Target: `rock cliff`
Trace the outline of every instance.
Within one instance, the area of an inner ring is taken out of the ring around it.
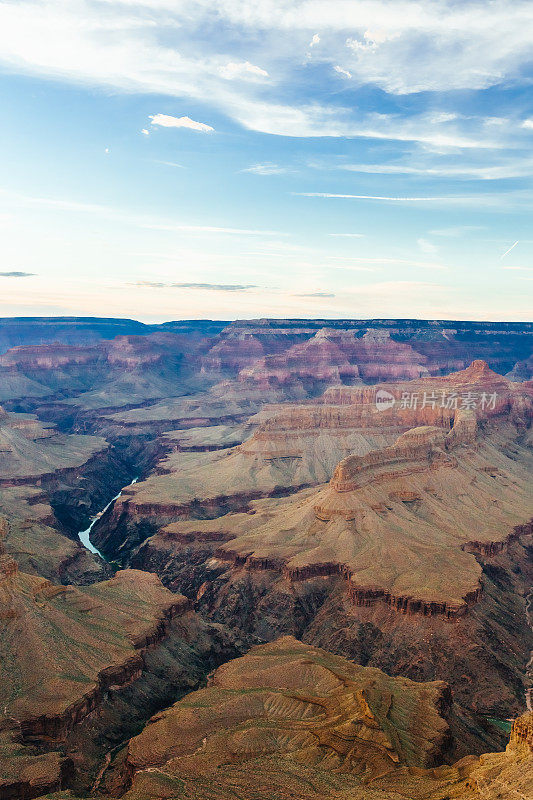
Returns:
[[[221,647],[216,634],[209,640],[209,627],[198,623],[190,612],[188,600],[163,588],[157,577],[146,572],[122,571],[110,580],[81,589],[55,585],[41,578],[20,573],[5,555],[0,555],[0,597],[2,612],[0,616],[0,656],[4,668],[0,674],[2,713],[0,717],[0,791],[4,797],[29,797],[81,780],[86,772],[96,768],[89,760],[98,750],[91,742],[98,733],[98,716],[106,717],[111,731],[119,725],[126,732],[131,723],[119,717],[128,712],[120,709],[119,698],[128,690],[131,702],[136,703],[136,684],[146,682],[152,658],[149,654],[168,640],[182,641],[176,653],[168,659],[169,679],[164,691],[155,687],[153,700],[137,699],[145,715],[152,713],[163,698],[167,701],[202,678],[202,658],[206,672],[224,654],[232,654],[229,642]],[[195,635],[198,640],[197,655],[193,654],[183,639]],[[142,716],[138,709],[130,712],[137,725]],[[116,710],[112,713],[108,710],[110,698]],[[99,733],[109,737],[110,730]],[[21,785],[20,774],[26,775]],[[85,735],[86,753],[82,744]]]
[[[253,649],[244,657],[217,669],[207,689],[191,694],[156,718],[128,747],[124,771],[133,784],[125,796],[128,800],[175,797],[174,792],[199,799],[240,797],[246,800],[259,797],[340,798],[344,800],[473,800],[528,796],[533,784],[529,716],[515,721],[507,752],[467,758],[450,765],[441,765],[449,744],[448,716],[452,713],[448,689],[444,683],[420,683],[390,678],[378,670],[360,667],[317,648],[306,646],[289,636]]]

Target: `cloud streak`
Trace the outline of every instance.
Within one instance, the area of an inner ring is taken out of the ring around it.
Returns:
[[[287,169],[274,163],[264,163],[262,164],[255,164],[241,170],[243,172],[263,176],[277,175],[286,173]]]
[[[226,284],[204,283],[182,282],[165,282],[143,281],[139,281],[134,285],[145,288],[154,288],[158,289],[165,288],[177,288],[195,290],[201,290],[227,292],[239,292],[257,288],[257,285],[251,284]]]
[[[296,294],[293,296],[304,298],[332,298],[336,296],[335,293],[317,291],[317,292],[306,293]]]
[[[279,231],[255,229],[245,229],[221,226],[188,224],[165,219],[155,219],[150,217],[133,214],[126,211],[101,204],[80,202],[75,200],[22,195],[0,188],[0,197],[8,198],[11,202],[24,207],[38,207],[47,208],[53,211],[61,211],[77,213],[98,215],[125,224],[148,229],[172,232],[181,232],[195,234],[222,234],[250,236],[284,236],[288,234]]]
[[[202,132],[211,132],[215,129],[207,124],[196,121],[187,116],[183,116],[179,118],[172,116],[159,113],[149,117],[152,126],[157,126],[169,128],[184,128]]]
[[[479,208],[494,209],[499,210],[505,205],[521,205],[526,208],[533,201],[533,197],[529,191],[516,190],[499,193],[481,193],[473,195],[460,195],[462,194],[435,196],[365,195],[344,193],[322,192],[290,192],[295,196],[312,198],[350,200],[405,204],[440,205],[473,205]]]
[[[500,260],[503,260],[519,243],[519,241],[517,240],[500,256]]]

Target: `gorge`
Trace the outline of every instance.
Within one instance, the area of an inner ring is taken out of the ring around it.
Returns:
[[[533,333],[531,325],[402,321],[255,320],[232,323],[178,323],[139,329],[125,323],[115,339],[111,320],[81,325],[40,322],[0,325],[6,352],[0,355],[0,613],[1,633],[0,798],[54,797],[195,798],[287,796],[385,800],[477,800],[501,789],[528,794],[533,780],[531,710],[533,499],[531,495],[533,383],[527,369]]]

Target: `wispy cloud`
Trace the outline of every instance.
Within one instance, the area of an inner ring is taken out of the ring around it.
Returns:
[[[0,195],[10,199],[12,203],[30,207],[34,206],[46,208],[53,210],[87,214],[95,214],[125,224],[153,230],[169,231],[206,234],[206,233],[251,236],[286,236],[285,232],[256,229],[245,229],[220,226],[187,224],[167,219],[159,219],[135,214],[101,204],[87,203],[66,199],[22,195],[0,188]]]
[[[428,232],[432,235],[446,237],[457,238],[476,231],[486,230],[486,226],[472,225],[460,225],[446,228],[434,229]]]
[[[196,290],[221,291],[224,292],[236,292],[245,291],[250,289],[259,288],[255,285],[251,284],[226,284],[204,283],[180,282],[165,282],[143,281],[138,281],[135,285],[140,287],[149,288],[176,288]]]
[[[492,208],[501,209],[504,205],[521,204],[524,208],[527,202],[528,206],[533,199],[529,191],[512,191],[496,193],[483,193],[468,195],[457,194],[453,195],[429,196],[360,195],[356,194],[325,192],[291,192],[295,196],[314,198],[368,201],[391,203],[432,205],[473,205],[479,208],[483,207],[488,209]]]
[[[256,164],[240,170],[243,172],[264,176],[277,175],[282,174],[287,172],[287,168],[278,165],[278,164],[267,162],[268,163]]]
[[[500,260],[503,260],[519,243],[519,241],[515,241],[500,257]]]
[[[292,192],[294,196],[311,197],[330,199],[344,199],[367,200],[371,200],[393,202],[412,202],[449,200],[451,198],[441,197],[413,197],[391,196],[363,195],[324,192]]]
[[[18,278],[29,277],[35,275],[35,273],[19,271],[8,271],[6,272],[0,272],[0,277],[13,278]]]
[[[267,71],[247,61],[243,62],[230,62],[219,68],[219,72],[222,77],[229,80],[238,79],[251,80],[249,79],[265,78],[269,76]]]
[[[429,162],[426,166],[418,166],[410,164],[385,164],[381,163],[367,164],[344,164],[336,165],[336,169],[365,174],[408,175],[431,178],[458,178],[468,180],[493,181],[514,178],[523,178],[533,173],[533,160],[525,158],[521,159],[514,159],[505,163],[480,165],[466,162],[458,165],[456,157],[453,163],[440,163],[433,167]],[[327,169],[332,169],[330,164]]]
[[[328,236],[335,237],[357,238],[364,238],[365,235],[360,233],[329,233]]]
[[[246,229],[201,225],[190,225],[168,222],[158,222],[144,221],[140,223],[142,227],[154,230],[196,233],[206,233],[255,236],[265,235],[266,236],[278,236],[285,234],[275,231],[256,229]]]
[[[352,74],[347,70],[336,64],[333,68],[335,72],[347,78],[352,78]]]
[[[353,256],[328,256],[329,260],[340,260],[344,262],[350,262],[378,265],[391,265],[408,266],[426,269],[435,269],[439,270],[446,269],[445,265],[436,262],[420,261],[413,259],[390,257],[369,257],[361,256],[357,257]]]
[[[419,249],[424,253],[430,255],[435,255],[438,251],[439,248],[433,243],[427,239],[423,238],[418,238],[417,242]]]
[[[215,129],[207,124],[193,120],[187,116],[183,116],[179,118],[172,116],[159,113],[154,115],[150,115],[151,125],[172,128],[184,128],[202,132],[211,132]]]
[[[310,298],[332,298],[336,296],[335,293],[316,291],[318,292],[303,293],[294,295],[295,297]]]
[[[251,129],[291,136],[374,136],[426,142],[438,146],[498,146],[509,132],[495,130],[506,126],[462,119],[447,107],[421,119],[364,115],[348,103],[321,108],[311,101],[309,73],[301,67],[308,53],[314,68],[329,76],[350,74],[358,85],[371,85],[391,94],[451,91],[459,89],[479,90],[521,78],[530,62],[533,13],[530,0],[496,0],[490,3],[458,3],[453,0],[421,0],[415,6],[402,0],[370,0],[346,5],[345,0],[305,0],[292,4],[277,0],[251,4],[242,0],[219,2],[214,25],[212,3],[162,0],[107,2],[104,15],[99,0],[84,0],[81,14],[79,3],[64,4],[63,0],[23,0],[0,5],[0,60],[8,70],[122,91],[187,98],[209,104]],[[267,103],[262,90],[268,75],[275,75],[275,90]],[[514,122],[514,136],[519,129],[525,137],[533,124],[529,118]],[[302,98],[301,104],[294,108],[284,102],[290,96]]]
[[[153,162],[162,165],[174,168],[178,168],[183,169],[184,167],[183,165],[175,162],[162,160],[158,160],[154,159]]]

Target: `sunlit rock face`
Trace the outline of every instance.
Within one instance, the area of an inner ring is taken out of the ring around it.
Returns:
[[[357,605],[381,601],[407,613],[440,614],[452,619],[466,611],[481,595],[481,569],[471,550],[497,551],[517,535],[531,533],[527,523],[533,515],[528,474],[530,455],[524,448],[521,465],[498,452],[508,435],[499,429],[484,440],[477,440],[475,415],[458,411],[457,424],[451,431],[433,426],[420,426],[401,434],[392,446],[341,460],[326,488],[294,495],[286,499],[257,501],[252,504],[253,515],[246,513],[204,521],[174,523],[165,529],[169,534],[204,533],[226,540],[214,554],[251,569],[277,569],[290,580],[301,580],[320,575],[342,575],[346,580],[346,590]],[[486,520],[486,505],[491,504],[491,518]]]
[[[243,635],[270,639],[287,632],[340,653],[417,679],[448,678],[463,707],[481,710],[520,709],[522,689],[510,690],[501,672],[507,670],[519,688],[528,655],[530,635],[524,613],[523,593],[527,591],[528,547],[532,543],[530,475],[532,464],[530,440],[531,387],[507,381],[478,362],[463,372],[437,379],[437,392],[497,396],[483,407],[463,408],[459,404],[399,408],[403,393],[430,391],[428,378],[390,386],[399,401],[385,412],[375,404],[376,387],[347,387],[354,402],[278,406],[260,413],[252,436],[237,447],[209,453],[175,452],[164,463],[170,470],[131,488],[96,536],[112,552],[131,552],[131,565],[156,570],[168,586],[181,589],[212,619],[239,629]],[[297,489],[300,481],[308,486],[284,497],[272,496],[282,474]],[[494,636],[506,640],[514,655],[489,647]],[[476,677],[479,650],[487,653],[482,678]],[[271,496],[254,499],[257,490]],[[241,492],[228,495],[232,484]],[[351,454],[342,449],[353,442]]]
[[[3,667],[0,673],[1,708],[0,719],[0,791],[6,797],[33,797],[61,788],[78,774],[78,780],[100,767],[91,761],[102,756],[93,742],[102,720],[111,727],[129,731],[129,716],[137,726],[161,704],[165,704],[197,684],[207,670],[232,654],[230,643],[195,616],[186,598],[165,589],[154,574],[131,570],[120,571],[111,579],[82,588],[54,584],[37,576],[22,573],[1,549],[7,523],[0,519],[0,655]],[[159,686],[150,671],[165,666],[167,683]],[[151,681],[153,697],[144,695]]]
[[[253,648],[247,655],[217,669],[207,688],[191,694],[152,720],[151,724],[129,744],[123,770],[125,781],[132,784],[125,796],[128,800],[169,797],[177,790],[203,800],[215,796],[225,798],[284,797],[292,794],[310,800],[324,797],[351,800],[416,800],[420,798],[472,800],[482,795],[494,799],[513,795],[526,797],[533,784],[530,714],[515,721],[507,752],[467,758],[450,765],[442,765],[451,743],[446,717],[453,713],[446,683],[416,683],[399,678],[392,679],[379,670],[362,667],[286,636],[270,644]]]

